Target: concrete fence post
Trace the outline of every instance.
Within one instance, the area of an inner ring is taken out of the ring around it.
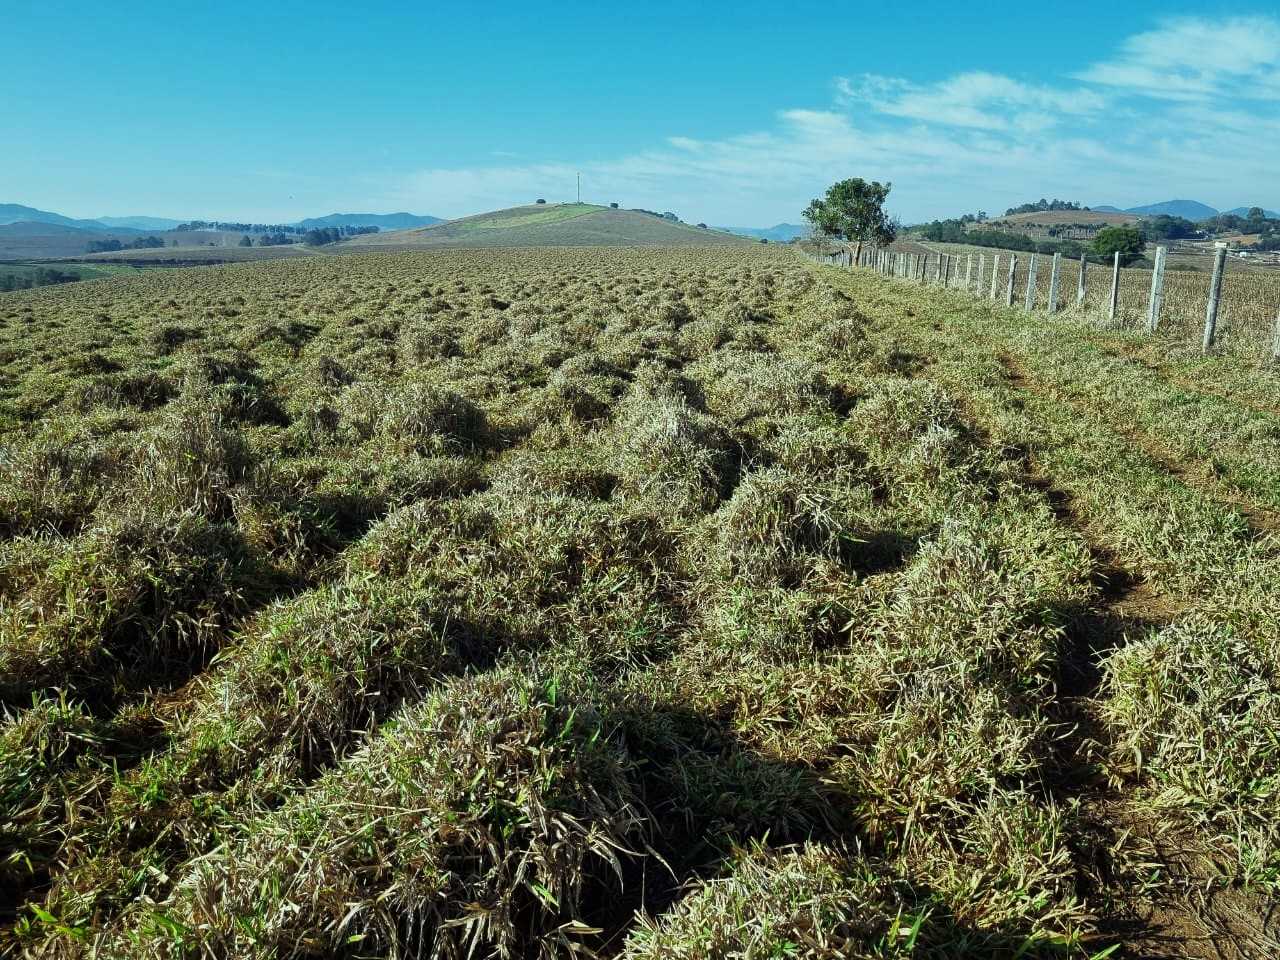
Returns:
[[[975,291],[975,295],[981,297],[986,289],[986,286],[984,281],[986,261],[985,255],[980,253],[978,256],[978,265]]]
[[[1062,256],[1060,252],[1055,252],[1052,261],[1048,309],[1049,314],[1056,314],[1059,306],[1059,291]]]
[[[1014,302],[1015,288],[1015,276],[1018,259],[1016,254],[1012,254],[1010,258],[1007,281],[1005,303],[1006,307],[1012,307]]]
[[[1163,301],[1163,285],[1167,252],[1167,248],[1163,246],[1157,246],[1155,254],[1155,261],[1152,276],[1152,282],[1148,307],[1148,329],[1150,333],[1155,333],[1159,325]]]
[[[993,261],[990,285],[989,299],[994,302],[997,298],[998,294],[998,282],[1000,262],[1000,254],[993,255]]]
[[[973,255],[969,253],[966,257],[965,280],[965,292],[972,290],[973,262]]]
[[[1280,309],[1278,309],[1273,335],[1272,352],[1272,362],[1280,362]]]
[[[1033,253],[1029,262],[1029,266],[1026,287],[1024,308],[1027,313],[1032,312],[1035,306],[1037,293],[1036,284],[1038,264],[1038,256]]]
[[[1110,293],[1108,315],[1109,320],[1114,321],[1117,316],[1119,301],[1120,265],[1120,251],[1114,252],[1112,284]]]
[[[1202,346],[1202,353],[1208,353],[1211,349],[1215,339],[1221,289],[1225,268],[1227,249],[1227,243],[1219,241],[1215,245],[1214,267],[1210,286]]]
[[[951,275],[953,257],[949,256],[945,256],[945,266],[942,281],[942,286],[945,288],[949,287]]]
[[[1087,293],[1086,273],[1087,265],[1087,260],[1085,254],[1081,254],[1080,260],[1078,280],[1076,306],[1080,307],[1084,305]]]

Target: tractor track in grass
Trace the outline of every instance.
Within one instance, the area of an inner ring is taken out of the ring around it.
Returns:
[[[1165,444],[1134,427],[1109,421],[1109,427],[1138,449],[1169,475],[1185,485],[1236,511],[1244,521],[1252,539],[1280,532],[1280,513],[1258,503],[1224,482],[1200,464],[1190,463],[1180,457]],[[1000,351],[998,358],[1009,383],[1017,389],[1041,396],[1090,414],[1102,414],[1096,408],[1066,395],[1052,386],[1042,382],[1029,372],[1021,359],[1006,351]]]
[[[1280,955],[1280,908],[1253,894],[1220,883],[1225,871],[1216,853],[1184,827],[1170,838],[1171,825],[1136,811],[1121,790],[1098,769],[1094,751],[1105,746],[1106,735],[1096,709],[1102,679],[1101,660],[1135,629],[1156,629],[1175,620],[1188,605],[1159,591],[1118,564],[1110,552],[1089,539],[1087,519],[1077,510],[1074,499],[1039,468],[1032,453],[1023,452],[1027,483],[1042,492],[1057,518],[1080,533],[1095,559],[1100,601],[1076,619],[1068,630],[1072,654],[1065,667],[1079,671],[1059,691],[1063,722],[1077,722],[1059,754],[1074,764],[1063,771],[1083,778],[1056,799],[1078,801],[1084,828],[1094,841],[1088,854],[1099,897],[1112,907],[1100,917],[1101,937],[1123,943],[1119,956],[1138,958],[1197,958],[1201,960],[1255,960]],[[1034,380],[1016,358],[1003,352],[997,354],[1008,383],[1017,391],[1035,393],[1071,403]],[[1120,432],[1168,472],[1189,485],[1200,487],[1199,479],[1173,456],[1156,454],[1132,431]],[[1228,499],[1246,518],[1252,531],[1273,530],[1274,519],[1254,506],[1250,512]],[[1135,894],[1154,871],[1166,879],[1157,889]]]
[[[1116,343],[1097,343],[1098,349],[1105,355],[1112,358],[1133,363],[1154,374],[1159,378],[1201,398],[1211,398],[1242,407],[1269,417],[1280,418],[1280,405],[1272,405],[1253,398],[1214,388],[1207,384],[1191,379],[1171,370],[1168,365],[1151,359],[1144,354],[1141,346],[1120,341]]]
[[[1108,522],[1103,507],[1087,505],[1058,483],[1036,450],[1006,444],[1006,457],[1019,465],[1024,485],[1042,496],[1059,523],[1078,534],[1093,560],[1093,599],[1067,612],[1057,687],[1049,709],[1059,737],[1042,769],[1050,803],[1075,810],[1079,832],[1074,860],[1081,894],[1094,912],[1096,927],[1086,940],[1089,953],[1119,946],[1113,957],[1253,960],[1280,955],[1280,909],[1225,879],[1232,862],[1192,825],[1168,823],[1135,802],[1136,782],[1108,764],[1112,739],[1100,709],[1105,703],[1105,657],[1118,646],[1179,619],[1191,605],[1188,598],[1165,593],[1122,563],[1098,538]],[[965,342],[980,349],[965,366],[984,368],[988,358],[997,362],[1002,388],[978,404],[965,377],[940,376],[939,380],[963,406],[964,417],[989,446],[998,447],[1001,440],[987,437],[982,427],[1000,419],[976,414],[982,405],[1018,406],[1017,396],[1036,397],[1094,418],[1105,412],[1068,398],[1036,378],[1003,340],[925,314],[917,319],[928,354],[966,358]],[[1148,458],[1153,470],[1238,514],[1252,539],[1280,530],[1278,513],[1252,501],[1199,463],[1190,463],[1149,436],[1112,424],[1117,437]],[[1214,397],[1214,402],[1231,402],[1267,415],[1277,412],[1231,396]],[[896,306],[913,318],[906,297]],[[1038,420],[1031,409],[1021,415]],[[896,330],[911,340],[911,330]]]

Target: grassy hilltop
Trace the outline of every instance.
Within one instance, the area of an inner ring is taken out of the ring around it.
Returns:
[[[85,261],[170,266],[191,266],[207,263],[246,262],[264,260],[453,247],[476,248],[531,246],[662,246],[669,247],[743,245],[750,241],[721,231],[702,229],[643,213],[593,205],[567,203],[510,208],[422,227],[363,235],[341,242],[318,247],[298,245],[236,247],[239,234],[231,235],[227,246],[208,246],[199,234],[178,235],[178,247],[118,251],[84,256]]]
[[[37,957],[441,957],[786,958],[1276,956],[1280,938],[1269,907],[1280,894],[1280,385],[1276,372],[1227,353],[1202,360],[1175,338],[1096,330],[1071,313],[1031,318],[958,293],[813,265],[782,248],[725,245],[714,249],[525,248],[376,253],[161,271],[0,296],[0,846],[0,954]],[[615,211],[524,208],[462,231],[586,233]]]
[[[588,204],[565,203],[518,207],[491,212],[418,229],[375,234],[357,237],[341,245],[345,250],[392,249],[410,249],[439,247],[549,246],[611,246],[615,245],[674,246],[740,245],[749,241],[719,231],[703,229],[662,219],[649,214]]]

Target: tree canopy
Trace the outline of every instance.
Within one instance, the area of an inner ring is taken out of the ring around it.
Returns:
[[[1127,226],[1110,226],[1098,231],[1091,244],[1091,252],[1099,256],[1111,256],[1119,251],[1122,263],[1128,263],[1139,258],[1145,247],[1145,241],[1141,232],[1137,227]]]
[[[1006,216],[1010,216],[1025,213],[1060,211],[1073,211],[1088,210],[1088,207],[1083,207],[1078,203],[1056,199],[1048,200],[1043,198],[1038,201],[1020,205],[1006,209]]]
[[[869,182],[859,178],[850,178],[836,183],[829,187],[824,197],[813,199],[803,214],[819,235],[834,239],[872,241],[882,244],[890,244],[896,235],[896,227],[883,208],[891,189],[891,183]]]

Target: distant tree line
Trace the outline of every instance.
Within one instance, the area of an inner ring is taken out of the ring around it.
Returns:
[[[1026,213],[1058,211],[1087,211],[1091,209],[1077,203],[1057,199],[1047,200],[1042,198],[1038,201],[1024,204],[1007,209],[1005,215],[1009,216]]]
[[[1259,235],[1259,241],[1254,245],[1254,249],[1269,250],[1280,250],[1280,219],[1268,218],[1262,208],[1254,206],[1243,216],[1227,213],[1221,214],[1200,222],[1201,227],[1216,234],[1233,233],[1242,233],[1248,235]]]
[[[1139,227],[1145,240],[1149,242],[1168,240],[1194,238],[1201,236],[1201,230],[1194,222],[1182,217],[1163,214],[1152,217],[1146,218],[1140,222]]]
[[[269,224],[211,221],[193,220],[179,225],[173,229],[174,232],[183,231],[220,230],[220,231],[259,234],[292,234],[299,235],[305,232],[304,228],[291,224]]]
[[[81,279],[80,275],[74,273],[51,268],[38,268],[32,273],[0,273],[0,292],[10,292],[15,290],[26,289],[42,286],[74,282]]]
[[[142,249],[163,248],[165,244],[164,240],[153,235],[137,238],[127,243],[115,238],[88,241],[87,248],[87,253],[112,252],[129,249]]]
[[[303,236],[303,243],[312,246],[320,246],[338,242],[346,237],[361,235],[372,234],[379,232],[379,226],[340,226],[308,230]]]
[[[966,220],[960,218],[932,222],[915,228],[912,231],[922,239],[934,242],[960,243],[980,246],[1049,254],[1057,252],[1070,257],[1077,257],[1086,250],[1082,244],[1074,240],[1030,237],[1019,233],[998,230],[970,229]]]
[[[633,208],[634,212],[638,212],[646,214],[666,220],[678,223],[682,222],[679,216],[671,211],[660,213],[655,211],[642,208]]]

